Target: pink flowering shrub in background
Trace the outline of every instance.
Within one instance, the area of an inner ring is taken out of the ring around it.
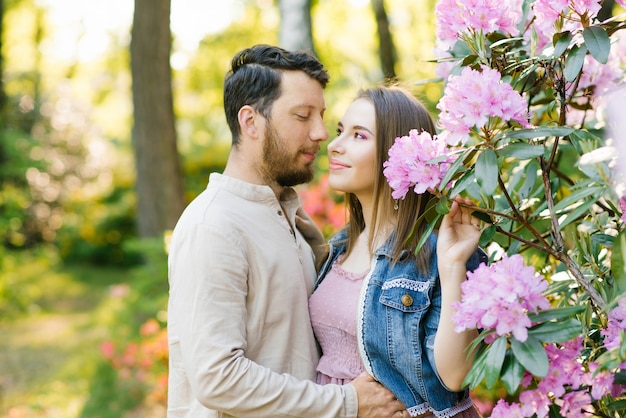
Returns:
[[[453,318],[458,331],[475,328],[481,331],[472,346],[476,354],[465,384],[472,389],[505,387],[507,398],[496,400],[491,417],[620,417],[626,414],[626,190],[626,152],[626,136],[624,107],[626,90],[626,13],[601,22],[597,17],[603,2],[587,0],[440,0],[436,6],[437,41],[435,51],[444,88],[439,108],[439,133],[433,137],[413,131],[395,141],[383,170],[396,198],[404,198],[407,193],[432,193],[438,201],[427,218],[429,233],[448,210],[451,197],[462,194],[477,202],[474,214],[486,223],[479,244],[489,252],[490,262],[469,273]],[[608,100],[618,90],[617,100]]]
[[[167,400],[168,356],[167,330],[155,319],[148,319],[140,328],[141,340],[118,348],[113,342],[108,340],[102,343],[100,349],[104,357],[117,372],[122,382],[127,382],[129,387],[144,390],[144,402],[151,405],[155,404],[166,405]]]
[[[328,237],[339,231],[345,225],[347,212],[342,200],[343,196],[330,189],[328,185],[328,173],[324,173],[314,184],[310,184],[298,191],[303,204],[303,208],[312,218],[321,229],[324,235]]]

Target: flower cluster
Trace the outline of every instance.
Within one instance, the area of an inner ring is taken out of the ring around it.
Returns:
[[[501,260],[488,266],[483,263],[473,272],[467,272],[468,279],[461,284],[462,296],[461,302],[456,302],[452,305],[456,310],[452,317],[458,332],[473,328],[495,329],[497,335],[508,335],[512,333],[514,337],[521,342],[526,341],[531,322],[528,316],[529,311],[536,312],[540,309],[548,309],[550,305],[546,297],[541,293],[547,289],[548,284],[541,275],[537,275],[533,267],[525,266],[521,255],[517,254],[509,257],[505,255]]]
[[[519,32],[517,27],[522,17],[522,0],[512,0],[508,1],[494,0],[443,0],[438,2],[435,8],[436,22],[436,34],[439,42],[448,47],[453,46],[460,33],[475,32],[489,33],[499,31],[515,35]]]
[[[566,17],[563,23],[563,29],[574,31],[582,28],[581,20],[584,15],[586,19],[590,19],[596,16],[600,10],[602,4],[597,0],[536,0],[532,6],[534,17],[533,27],[537,37],[537,46],[540,51],[547,45],[551,44],[553,36],[555,32],[555,25],[558,19],[562,17]]]
[[[427,190],[436,188],[441,182],[451,163],[455,160],[454,156],[447,154],[447,144],[444,138],[436,135],[432,136],[426,131],[419,132],[415,129],[409,131],[409,135],[396,138],[394,144],[389,151],[389,159],[383,163],[383,172],[392,190],[393,199],[404,199],[410,187],[414,187],[414,192],[418,194],[424,194]]]
[[[441,111],[440,124],[449,132],[448,139],[449,144],[456,145],[459,141],[465,145],[472,127],[480,129],[486,126],[490,117],[497,117],[502,121],[515,121],[525,127],[531,127],[528,121],[529,115],[526,99],[509,84],[501,80],[501,74],[496,70],[483,65],[481,71],[475,70],[470,67],[465,67],[460,76],[450,76],[446,85],[443,96],[436,107]]]
[[[620,346],[621,338],[620,332],[626,332],[626,298],[619,299],[619,301],[617,306],[609,313],[608,318],[609,319],[607,328],[601,331],[601,332],[604,337],[604,344],[608,350],[616,349]],[[626,202],[622,201],[619,202],[624,202],[624,206],[626,206]]]
[[[539,418],[544,418],[548,416],[550,406],[554,403],[554,399],[560,399],[560,415],[566,417],[585,417],[589,416],[585,411],[590,412],[592,399],[597,400],[610,393],[615,396],[624,388],[614,384],[613,374],[605,370],[596,373],[597,365],[590,361],[586,371],[580,360],[583,349],[582,336],[578,337],[561,345],[553,344],[546,345],[546,352],[550,363],[548,375],[530,388],[534,378],[527,372],[524,378],[524,387],[529,389],[522,391],[519,396],[519,403],[509,404],[502,399],[498,401],[491,414],[491,418],[518,417],[523,418],[535,416]]]

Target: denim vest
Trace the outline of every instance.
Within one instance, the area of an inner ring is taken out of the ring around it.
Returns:
[[[405,250],[396,264],[392,268],[391,249],[388,241],[375,252],[370,273],[364,278],[359,298],[357,318],[357,336],[361,359],[367,371],[406,405],[412,417],[431,411],[439,418],[451,417],[473,405],[468,390],[454,392],[447,389],[436,372],[434,354],[434,341],[439,322],[442,298],[438,274],[436,248],[436,236],[432,233],[425,245],[432,248],[429,274],[425,275],[418,271],[413,253]],[[318,276],[316,287],[320,284],[339,255],[345,252],[347,233],[345,228],[329,241],[330,253]],[[482,262],[488,262],[483,250],[477,249],[467,262],[467,271],[473,271]]]

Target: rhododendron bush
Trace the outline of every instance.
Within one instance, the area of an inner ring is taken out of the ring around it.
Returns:
[[[626,414],[626,126],[626,30],[623,14],[601,22],[596,18],[602,2],[583,0],[442,0],[436,4],[437,34],[437,74],[444,82],[443,96],[437,106],[439,127],[437,136],[415,131],[396,139],[383,170],[397,200],[409,193],[430,193],[437,197],[421,221],[428,222],[428,230],[435,228],[455,195],[464,194],[477,202],[474,214],[484,222],[480,243],[489,253],[490,261],[469,274],[453,316],[458,331],[477,328],[481,332],[471,348],[475,351],[474,364],[465,382],[471,388],[504,386],[510,396],[495,403],[491,417],[617,417]]]

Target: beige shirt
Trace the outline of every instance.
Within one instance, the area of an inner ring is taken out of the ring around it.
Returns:
[[[303,216],[296,191],[289,189],[280,204],[269,186],[254,185],[216,173],[210,176],[209,186],[186,209],[173,232],[168,263],[170,288],[168,315],[169,362],[168,417],[357,417],[357,394],[352,386],[320,385],[313,383],[319,355],[311,327],[308,309],[308,298],[312,291],[315,273],[313,251],[300,232],[293,229],[297,210]]]

